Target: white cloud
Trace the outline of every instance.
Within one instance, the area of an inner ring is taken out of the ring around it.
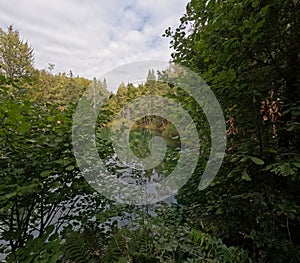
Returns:
[[[12,23],[20,32],[21,36],[29,41],[35,51],[36,62],[35,66],[40,69],[47,68],[48,63],[54,63],[56,72],[67,72],[71,69],[75,74],[89,78],[98,77],[109,70],[124,63],[141,60],[156,59],[167,61],[170,57],[169,40],[161,37],[167,27],[176,27],[179,23],[179,19],[185,11],[185,7],[188,0],[163,0],[158,3],[148,0],[60,0],[47,1],[43,0],[13,0],[7,1],[1,0],[0,5],[1,14],[0,21],[0,27],[5,28]]]

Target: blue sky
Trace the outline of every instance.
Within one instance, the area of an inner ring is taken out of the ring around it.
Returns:
[[[40,69],[46,69],[49,63],[55,64],[54,73],[71,71],[75,74],[89,78],[101,76],[106,72],[120,65],[136,61],[152,59],[168,61],[170,56],[169,40],[161,37],[167,27],[176,28],[179,24],[179,19],[184,13],[188,0],[162,0],[158,1],[148,0],[25,0],[0,0],[0,27],[5,29],[11,24],[19,31],[23,39],[27,40],[34,49],[35,53],[35,66]]]

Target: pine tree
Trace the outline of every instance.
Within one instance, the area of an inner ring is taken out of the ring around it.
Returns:
[[[14,29],[11,24],[8,28],[7,32],[4,32],[0,27],[0,73],[4,74],[7,77],[12,79],[19,78],[29,77],[33,71],[34,53],[32,48],[27,43],[20,39],[20,36],[18,31]]]
[[[153,69],[148,71],[147,82],[150,81],[155,81],[156,79],[154,70]]]

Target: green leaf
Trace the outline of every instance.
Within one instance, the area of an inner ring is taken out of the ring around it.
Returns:
[[[242,173],[242,179],[247,181],[251,181],[251,179],[249,175],[245,169]]]
[[[40,175],[41,177],[45,177],[49,176],[52,172],[51,170],[47,170],[43,171]]]
[[[17,193],[18,192],[14,192],[7,194],[0,198],[3,200],[10,199],[10,198],[15,196]]]
[[[264,163],[264,161],[263,160],[256,157],[250,157],[250,158],[255,164],[259,165],[263,165]]]
[[[294,162],[293,165],[298,168],[300,168],[300,163],[298,162]]]
[[[31,127],[32,126],[28,123],[25,122],[21,123],[18,127],[18,131],[24,133],[22,132],[27,132]]]
[[[259,0],[256,0],[252,2],[252,7],[255,8],[259,6],[260,2]]]
[[[71,171],[74,170],[75,167],[72,165],[70,165],[65,168],[67,171]]]
[[[262,17],[266,15],[269,9],[269,5],[267,5],[263,7],[260,12],[260,16]]]

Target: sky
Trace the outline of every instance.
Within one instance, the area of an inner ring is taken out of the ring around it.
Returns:
[[[188,0],[162,0],[158,1],[148,0],[8,0],[0,0],[0,28],[5,29],[12,24],[20,33],[21,37],[33,47],[35,55],[35,67],[39,69],[48,69],[48,62],[55,65],[53,73],[66,72],[72,70],[73,74],[88,78],[98,78],[110,70],[127,63],[151,59],[165,61],[169,61],[171,52],[168,38],[163,38],[162,35],[169,26],[174,29],[179,25],[181,16],[185,13],[185,8]]]

